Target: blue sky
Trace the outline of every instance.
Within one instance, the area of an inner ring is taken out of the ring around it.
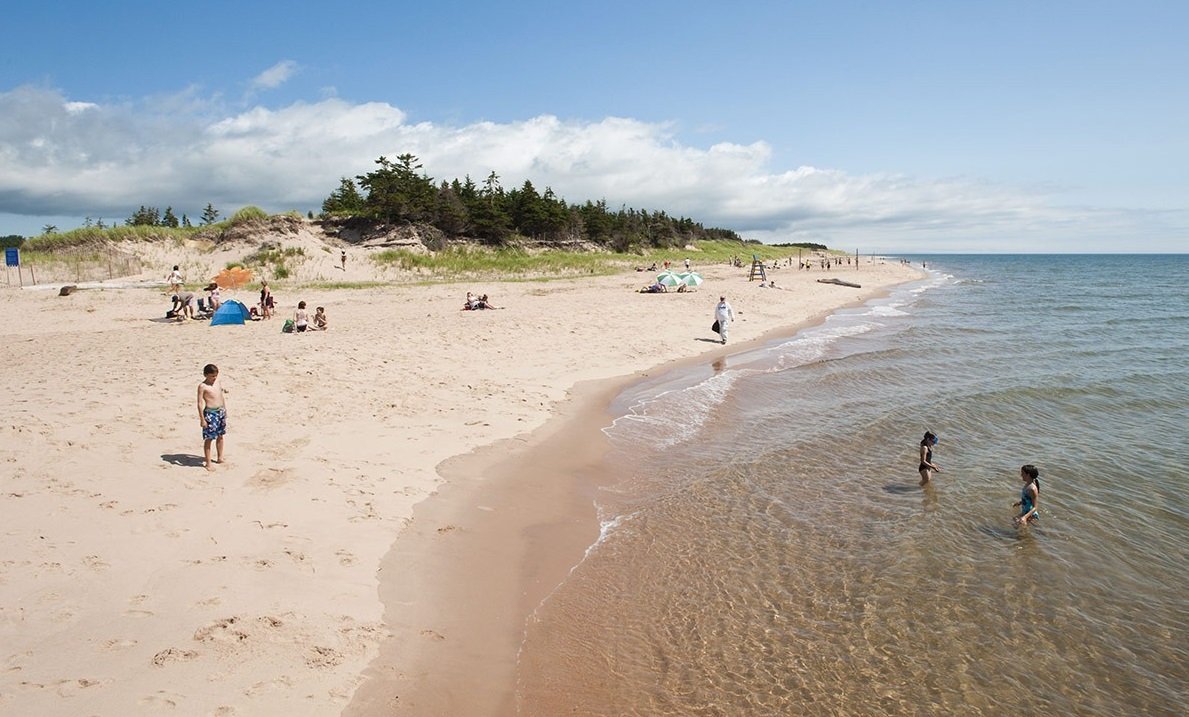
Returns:
[[[209,200],[226,213],[251,203],[272,211],[316,209],[342,177],[367,172],[377,156],[412,152],[436,180],[498,172],[507,188],[529,179],[571,201],[605,198],[611,204],[666,210],[766,241],[814,241],[862,251],[1184,251],[1189,248],[1189,3],[757,2],[352,3],[341,9],[310,2],[207,3],[57,2],[6,9],[5,49],[0,56],[0,233],[37,234],[45,223],[73,229],[87,216],[120,222],[142,203],[196,216]]]

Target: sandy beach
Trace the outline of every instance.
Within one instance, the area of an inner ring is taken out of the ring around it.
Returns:
[[[448,504],[420,514],[416,506],[453,483],[498,482],[511,472],[507,462],[565,432],[556,416],[598,421],[598,407],[614,387],[677,361],[706,360],[877,295],[888,287],[920,276],[916,269],[864,257],[861,268],[775,272],[781,290],[761,289],[739,268],[694,265],[707,279],[697,293],[635,294],[648,275],[635,273],[555,281],[402,285],[350,290],[275,288],[278,318],[236,327],[166,321],[164,288],[85,289],[64,297],[51,290],[0,288],[4,311],[1,392],[6,410],[0,426],[0,511],[5,551],[0,563],[0,713],[18,715],[272,715],[378,714],[382,710],[430,714],[396,693],[422,682],[416,663],[459,637],[402,610],[401,590],[414,590],[436,566],[402,564],[402,533],[412,525],[428,536],[491,536],[484,526],[450,522]],[[205,471],[194,395],[205,363],[217,363],[228,400],[227,463]],[[326,308],[332,325],[327,333],[281,334],[281,325],[300,300]],[[718,295],[726,294],[737,314],[729,345],[720,346],[709,331]],[[534,598],[517,573],[501,588],[514,596],[500,619],[513,626]],[[500,311],[459,311],[467,290],[489,293]],[[353,282],[379,278],[362,253],[352,253],[346,273]],[[567,499],[569,483],[556,482],[557,493],[536,493],[538,503]],[[861,290],[816,283],[829,275],[861,283]],[[223,295],[256,303],[256,284]],[[498,692],[505,670],[475,677]],[[562,560],[533,577],[542,587],[565,564]],[[555,554],[582,551],[580,539]],[[503,514],[491,509],[487,522],[498,525]]]

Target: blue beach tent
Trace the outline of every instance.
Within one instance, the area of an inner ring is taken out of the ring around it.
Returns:
[[[210,324],[212,326],[228,324],[232,324],[243,325],[245,321],[250,320],[250,310],[242,303],[233,299],[229,299],[220,305],[212,317]]]

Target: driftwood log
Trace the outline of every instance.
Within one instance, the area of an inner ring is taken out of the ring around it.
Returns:
[[[831,278],[827,279],[817,279],[817,283],[832,284],[854,288],[861,288],[861,285],[856,283],[850,282],[835,278]]]

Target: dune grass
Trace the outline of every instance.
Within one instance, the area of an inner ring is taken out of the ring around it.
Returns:
[[[578,252],[561,250],[529,251],[517,248],[453,247],[434,253],[421,253],[404,250],[387,250],[374,255],[371,260],[381,267],[392,267],[438,279],[453,277],[545,278],[550,276],[569,277],[580,275],[601,275],[619,272],[629,267],[646,266],[668,260],[679,266],[687,255],[695,266],[707,263],[723,263],[736,255],[749,264],[753,253],[765,261],[797,255],[794,248],[725,241],[702,241],[695,244],[696,250],[672,249],[654,249],[642,254],[606,252]]]

